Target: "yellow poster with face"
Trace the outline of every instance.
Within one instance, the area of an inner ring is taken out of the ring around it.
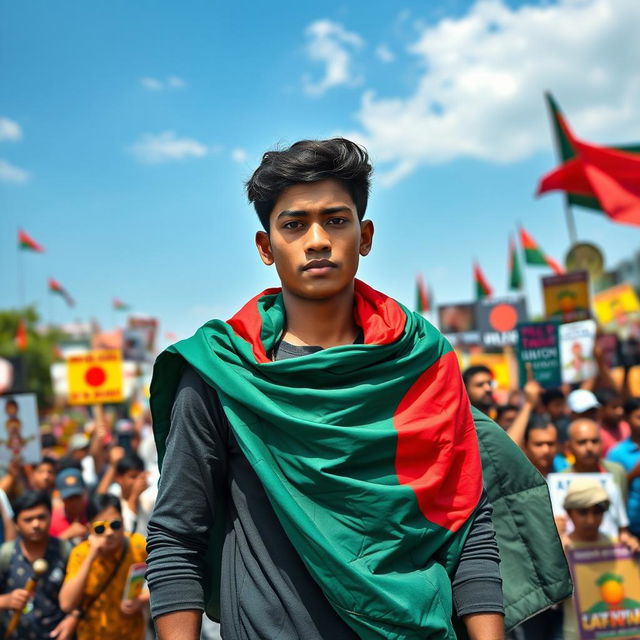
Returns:
[[[68,403],[74,405],[117,403],[123,401],[123,378],[121,350],[95,350],[79,354],[73,354],[67,358],[68,392]]]
[[[594,306],[595,314],[599,323],[606,327],[616,328],[624,326],[628,322],[629,316],[640,314],[640,302],[633,288],[627,283],[623,283],[605,290],[594,295]]]
[[[545,309],[545,315],[547,319],[554,320],[564,323],[584,320],[590,318],[590,302],[588,278],[587,272],[573,272],[562,275],[543,277],[542,280]]]

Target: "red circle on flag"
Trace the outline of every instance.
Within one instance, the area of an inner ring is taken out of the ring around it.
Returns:
[[[101,367],[95,366],[88,369],[85,374],[85,381],[89,386],[96,387],[101,386],[106,380],[107,376],[105,370]]]
[[[516,309],[511,304],[499,304],[491,310],[489,317],[489,322],[493,329],[497,331],[504,332],[514,330],[517,324],[518,318]]]

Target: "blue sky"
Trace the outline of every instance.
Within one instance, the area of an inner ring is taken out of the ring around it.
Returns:
[[[391,2],[257,3],[114,1],[103,3],[0,0],[0,308],[18,305],[16,231],[20,225],[47,248],[45,255],[23,254],[27,300],[37,304],[45,320],[64,322],[95,317],[108,329],[115,321],[110,302],[115,296],[162,320],[162,329],[184,337],[212,316],[227,317],[254,293],[275,283],[275,273],[261,264],[252,243],[258,220],[244,198],[243,185],[266,149],[307,137],[352,136],[369,147],[377,171],[368,214],[377,226],[373,253],[362,263],[361,278],[408,304],[413,304],[415,274],[421,271],[440,302],[458,302],[472,297],[471,263],[477,257],[498,294],[506,291],[507,236],[520,221],[551,256],[561,260],[569,245],[560,195],[532,198],[538,178],[556,163],[541,92],[552,90],[578,135],[599,143],[640,141],[640,84],[636,64],[640,51],[634,28],[640,16],[640,5],[633,0],[561,0],[557,2]],[[640,229],[610,224],[604,217],[576,210],[579,239],[598,242],[611,266],[640,246]],[[46,278],[56,277],[78,301],[73,310],[46,293]],[[540,309],[539,270],[526,271],[531,309]]]

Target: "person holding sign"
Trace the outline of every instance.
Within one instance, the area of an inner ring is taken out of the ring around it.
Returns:
[[[70,612],[78,618],[77,640],[142,640],[144,633],[144,619],[143,612],[148,602],[148,592],[143,591],[131,599],[123,599],[131,567],[146,561],[146,540],[139,534],[127,535],[124,531],[120,500],[115,496],[108,494],[98,494],[89,502],[88,511],[91,532],[88,540],[83,542],[73,549],[70,556],[64,583],[60,592],[60,605],[64,611]]]

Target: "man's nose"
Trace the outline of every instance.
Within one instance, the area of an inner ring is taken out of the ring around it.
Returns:
[[[306,238],[305,250],[318,252],[328,249],[331,245],[329,236],[321,224],[317,223],[314,223],[310,225]]]

